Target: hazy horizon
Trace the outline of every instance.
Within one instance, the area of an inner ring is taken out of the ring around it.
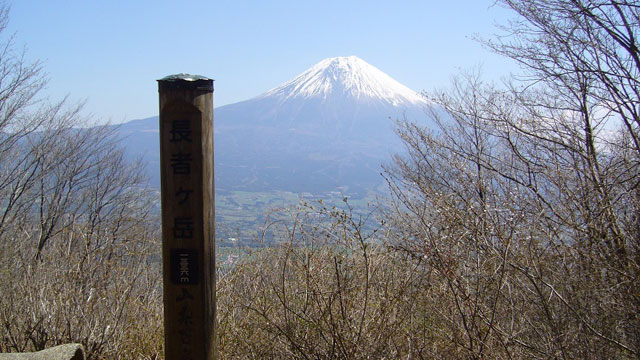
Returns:
[[[180,9],[166,1],[143,1],[127,3],[70,1],[64,6],[43,0],[25,1],[7,0],[11,9],[8,28],[19,47],[25,46],[27,60],[41,60],[50,80],[45,94],[55,100],[68,95],[72,102],[86,100],[85,112],[101,122],[119,123],[157,115],[157,88],[155,80],[167,75],[184,72],[208,76],[215,80],[214,102],[216,107],[249,99],[280,85],[325,58],[355,55],[377,67],[401,83],[418,92],[446,86],[450,78],[460,70],[481,66],[488,80],[497,80],[516,66],[486,50],[471,38],[478,36],[488,38],[498,31],[494,23],[503,22],[508,13],[488,0],[441,4],[413,1],[394,3],[356,1],[347,3],[332,1],[317,4],[290,2],[250,3],[193,1]]]

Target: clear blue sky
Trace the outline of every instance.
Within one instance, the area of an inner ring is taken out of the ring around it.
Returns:
[[[445,86],[459,70],[481,65],[487,79],[494,79],[516,68],[510,63],[489,52],[472,39],[476,33],[488,38],[498,31],[494,24],[504,22],[509,13],[489,0],[433,1],[423,0],[407,1],[343,0],[301,1],[185,0],[181,2],[158,0],[5,0],[11,7],[9,32],[16,34],[18,45],[27,47],[27,59],[41,59],[50,79],[46,95],[55,100],[69,94],[71,101],[87,100],[85,112],[93,115],[101,122],[110,121],[115,123],[157,115],[157,79],[166,75],[184,72],[204,75],[215,79],[214,103],[218,106],[248,99],[281,84],[326,57],[357,55],[417,92]]]

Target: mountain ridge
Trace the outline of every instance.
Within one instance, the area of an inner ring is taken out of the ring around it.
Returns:
[[[321,134],[327,139],[342,142],[346,141],[396,143],[393,119],[424,117],[424,109],[430,104],[416,92],[399,83],[378,69],[359,58],[352,56],[324,59],[282,85],[250,99],[241,102],[216,108],[216,125],[222,131],[232,129],[253,129],[257,127],[295,134]]]
[[[335,94],[342,96],[350,96],[357,99],[364,98],[383,100],[396,107],[401,104],[426,105],[427,101],[417,93],[398,82],[380,70],[356,56],[336,57],[324,59],[302,73],[287,82],[256,97],[261,98],[275,96],[285,101],[292,98],[301,97],[307,99],[313,97],[321,97],[326,100],[330,95]]]
[[[260,191],[279,190],[298,192],[320,193],[337,190],[363,194],[383,184],[380,174],[382,163],[389,160],[391,155],[402,150],[401,142],[395,134],[393,119],[424,117],[424,109],[430,104],[419,95],[361,59],[353,56],[325,59],[280,86],[247,100],[215,108],[214,112],[215,180],[217,189],[226,190]],[[157,135],[157,117],[142,122],[134,121],[123,125],[120,133],[128,135],[124,141],[129,154],[147,159],[152,185],[159,185],[159,155]]]

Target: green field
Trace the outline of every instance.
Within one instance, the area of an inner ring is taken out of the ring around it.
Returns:
[[[372,193],[360,198],[352,198],[337,192],[331,192],[319,195],[306,193],[302,194],[281,191],[259,192],[233,191],[229,192],[216,192],[216,238],[219,246],[228,247],[256,247],[266,245],[261,243],[259,235],[261,227],[265,224],[269,215],[275,211],[293,207],[304,201],[312,205],[321,203],[327,206],[345,207],[344,199],[348,198],[348,204],[353,208],[354,212],[366,213],[371,205],[375,204],[379,194]]]

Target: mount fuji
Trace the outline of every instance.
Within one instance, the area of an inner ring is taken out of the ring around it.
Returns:
[[[388,117],[423,115],[423,110],[429,104],[422,96],[396,81],[378,69],[355,56],[325,59],[286,83],[252,99],[219,108],[217,113],[216,124],[223,127],[253,126],[275,128],[293,133],[300,133],[337,136],[339,140],[346,139],[387,136],[393,124]],[[233,125],[226,123],[232,121]]]
[[[337,190],[354,195],[362,194],[382,184],[381,163],[389,160],[392,154],[401,151],[401,144],[394,131],[394,119],[423,119],[430,103],[419,94],[396,81],[375,67],[354,56],[325,59],[284,84],[248,100],[216,108],[214,112],[215,179],[217,191],[234,190],[259,191],[279,190],[317,194]],[[157,132],[158,122],[157,117],[134,121],[121,125],[120,131],[129,154],[143,157],[148,163],[152,185],[159,184],[158,174],[159,162]]]

